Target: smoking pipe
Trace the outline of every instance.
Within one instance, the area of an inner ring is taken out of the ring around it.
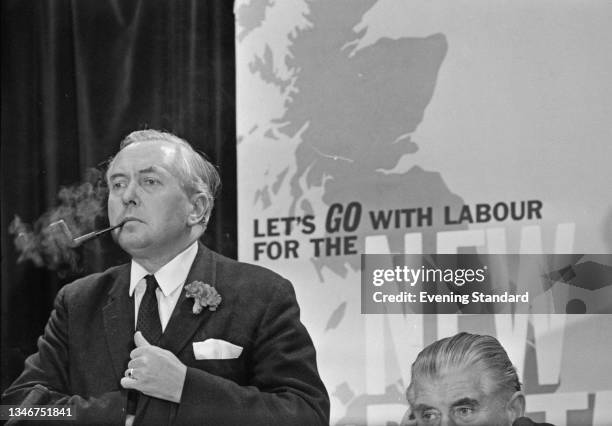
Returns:
[[[90,240],[97,238],[101,235],[123,226],[124,222],[98,230],[93,231],[78,237],[74,238],[73,235],[68,226],[63,219],[57,221],[50,224],[47,228],[54,229],[59,228],[62,233],[66,236],[69,242],[71,247],[75,248]]]

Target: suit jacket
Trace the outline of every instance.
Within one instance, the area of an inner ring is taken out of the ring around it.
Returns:
[[[553,424],[547,423],[536,423],[534,422],[530,419],[526,417],[520,417],[520,418],[514,421],[512,425],[513,426],[554,426]]]
[[[139,400],[137,423],[148,425],[294,425],[329,424],[329,398],[317,371],[315,350],[308,333],[299,318],[300,313],[292,285],[280,276],[264,268],[232,261],[200,245],[186,282],[197,280],[212,284],[223,298],[216,312],[205,309],[198,315],[192,313],[193,299],[186,298],[184,289],[158,345],[172,352],[188,367],[180,404],[142,395]],[[5,391],[3,404],[41,404],[73,407],[79,423],[125,425],[127,391],[120,386],[134,343],[134,301],[128,296],[130,266],[126,264],[78,280],[62,288],[59,292],[43,335],[38,339],[38,352],[26,359],[24,373]],[[193,344],[210,338],[221,339],[242,347],[243,351],[237,359],[195,359]]]

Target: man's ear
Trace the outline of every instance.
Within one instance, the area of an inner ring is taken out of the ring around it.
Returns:
[[[191,206],[191,210],[188,215],[187,220],[188,225],[193,226],[202,223],[207,215],[209,211],[210,206],[209,201],[206,196],[202,193],[197,193],[192,196],[190,200]]]
[[[525,397],[523,391],[517,391],[512,395],[507,404],[507,411],[510,417],[510,420],[513,421],[523,416],[525,412]]]

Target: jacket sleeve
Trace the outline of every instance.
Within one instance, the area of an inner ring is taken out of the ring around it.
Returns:
[[[248,386],[241,386],[231,381],[194,368],[188,368],[181,399],[174,424],[257,425],[329,425],[329,397],[317,371],[315,349],[308,333],[300,320],[300,313],[293,288],[289,281],[283,281],[277,288],[258,326],[250,361],[252,374]]]
[[[126,391],[119,390],[103,394],[96,397],[84,397],[72,394],[70,386],[68,331],[68,312],[65,301],[65,288],[62,288],[56,297],[53,310],[48,321],[43,334],[38,341],[38,352],[26,358],[24,371],[6,391],[2,396],[2,404],[23,406],[40,405],[59,407],[71,407],[71,413],[78,424],[124,424],[127,395]],[[27,422],[23,419],[15,418],[10,420],[7,424],[22,424]],[[45,420],[45,424],[52,424],[55,422]],[[65,420],[56,422],[65,426]]]

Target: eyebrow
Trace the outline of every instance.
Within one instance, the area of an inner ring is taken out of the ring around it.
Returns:
[[[421,404],[418,404],[413,408],[414,412],[420,412],[425,411],[431,409],[435,409],[437,408],[426,404],[419,403]]]
[[[159,172],[164,169],[158,166],[151,166],[144,169],[139,170],[138,172],[139,174],[154,173],[159,173]]]
[[[454,407],[461,406],[467,406],[476,407],[480,405],[478,400],[471,398],[466,398],[468,397],[457,400],[450,406]]]
[[[110,175],[109,174],[108,179],[109,181],[114,179],[117,178],[121,177],[125,177],[128,175],[124,173],[114,173]]]
[[[138,174],[155,173],[159,173],[163,168],[156,166],[152,166],[145,168],[138,171]],[[118,173],[114,173],[109,176],[109,180],[111,180],[118,177],[125,177],[129,175],[127,173],[117,172]]]

